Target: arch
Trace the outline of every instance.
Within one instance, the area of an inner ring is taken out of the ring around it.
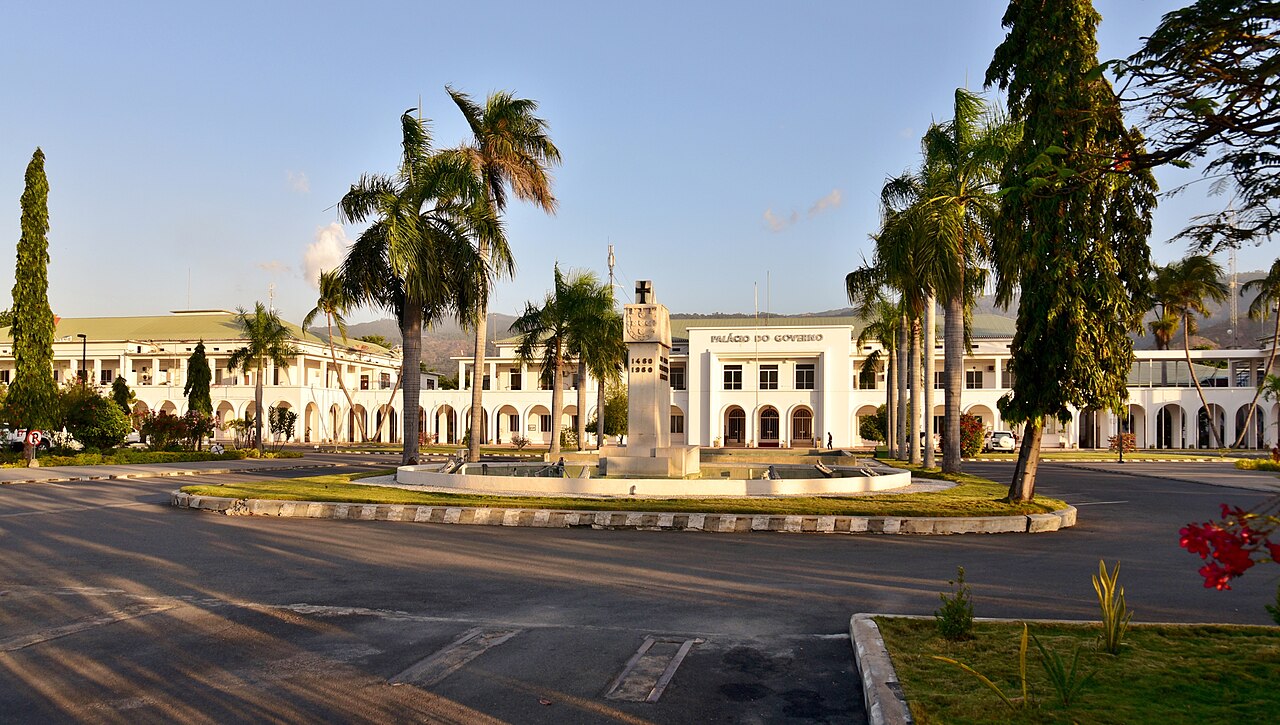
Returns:
[[[232,417],[234,419],[234,405],[226,399],[218,403],[214,410],[214,418],[216,425],[214,436],[218,437],[224,433],[227,425]]]
[[[457,433],[457,420],[456,411],[450,404],[441,404],[433,413],[433,424],[432,431],[436,437],[437,442],[447,445],[454,445],[458,442]]]
[[[1177,403],[1170,403],[1161,407],[1156,416],[1155,446],[1162,449],[1187,447],[1187,415],[1184,409]]]
[[[483,406],[481,409],[481,426],[480,444],[486,444],[490,442],[489,431],[489,412]],[[463,411],[462,420],[467,423],[465,434],[470,432],[469,427],[471,416],[471,410],[469,407]]]
[[[964,412],[967,414],[976,416],[981,420],[983,425],[986,430],[994,430],[996,425],[996,420],[995,413],[987,405],[981,404],[975,404],[969,406]]]
[[[144,402],[138,399],[133,406],[133,415],[144,415],[150,412],[150,407]]]
[[[1105,412],[1097,408],[1087,408],[1079,412],[1078,437],[1078,447],[1082,449],[1094,449],[1103,448],[1106,440],[1105,434],[1107,421]]]
[[[378,442],[395,442],[399,439],[397,435],[398,427],[398,416],[394,407],[389,404],[382,404],[376,411],[373,435]]]
[[[1197,411],[1196,420],[1196,442],[1198,448],[1208,448],[1214,445],[1213,437],[1210,428],[1210,415],[1212,415],[1212,423],[1217,433],[1217,439],[1221,445],[1227,445],[1225,434],[1225,411],[1221,406],[1215,403],[1209,403],[1208,410],[1202,405]]]
[[[685,429],[685,411],[680,409],[679,405],[673,405],[671,408],[671,442],[672,446],[683,446],[689,437]]]
[[[745,412],[740,406],[734,405],[725,410],[723,416],[723,447],[745,447],[747,442],[746,431],[746,417]]]
[[[761,407],[757,414],[757,425],[758,435],[757,446],[762,447],[779,447],[781,436],[781,417],[777,409],[770,405]]]
[[[343,418],[340,407],[336,404],[332,404],[329,410],[328,423],[329,428],[327,437],[330,442],[338,442],[341,438],[341,423]]]
[[[359,404],[355,404],[348,410],[347,421],[348,440],[352,442],[356,442],[362,428],[366,433],[367,438],[368,426],[368,417],[367,412],[363,406]]]
[[[1147,413],[1144,407],[1138,404],[1130,404],[1127,408],[1125,419],[1120,422],[1122,432],[1132,434],[1134,438],[1134,445],[1140,449],[1149,447],[1147,425]]]
[[[496,422],[495,429],[496,435],[495,442],[500,444],[506,442],[511,443],[514,437],[522,435],[521,426],[521,417],[517,409],[509,404],[504,404],[496,412]]]
[[[815,440],[814,418],[813,411],[807,406],[796,406],[790,414],[790,435],[792,447],[800,446],[821,447],[821,442]]]
[[[166,400],[161,403],[156,410],[173,415],[178,415],[178,408],[174,403]]]
[[[563,406],[562,415],[562,427],[570,431],[574,431],[576,436],[578,416],[578,409],[576,404],[568,404]]]
[[[319,436],[319,410],[317,405],[313,402],[308,402],[304,408],[303,423],[303,443],[311,443],[315,437]]]
[[[1242,438],[1240,446],[1244,448],[1260,449],[1265,448],[1266,430],[1266,413],[1260,406],[1254,405],[1252,419],[1249,418],[1250,404],[1244,404],[1238,409],[1235,416],[1235,434],[1230,443],[1234,443],[1236,438]],[[1248,425],[1246,430],[1246,420]]]
[[[850,429],[856,446],[873,446],[878,442],[872,439],[864,437],[862,427],[864,418],[876,415],[879,409],[877,405],[864,404],[854,412]]]
[[[548,407],[540,404],[536,404],[529,407],[526,411],[524,417],[526,431],[525,436],[530,439],[531,443],[537,445],[547,445],[551,442],[552,428],[550,421],[550,411]]]
[[[241,414],[243,415],[239,416],[243,419],[250,419],[254,417],[256,413],[256,401],[250,400],[246,402]]]

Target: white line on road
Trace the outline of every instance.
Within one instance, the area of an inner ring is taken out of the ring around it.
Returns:
[[[178,605],[170,604],[135,604],[120,609],[55,627],[47,628],[31,634],[0,640],[0,652],[10,652],[20,650],[30,646],[109,624],[125,620],[149,615],[172,609]]]
[[[429,687],[438,683],[488,650],[505,642],[522,631],[518,629],[508,629],[488,630],[478,627],[467,631],[447,646],[407,668],[389,680],[391,685],[413,684]]]
[[[642,644],[605,692],[605,699],[656,703],[685,657],[694,645],[705,641],[700,639],[684,639],[658,638],[646,635]]]

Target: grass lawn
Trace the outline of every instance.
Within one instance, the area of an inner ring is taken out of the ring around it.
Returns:
[[[1135,462],[1165,460],[1198,460],[1221,457],[1219,451],[1207,449],[1193,452],[1145,451],[1126,452],[1124,460]],[[1119,458],[1115,452],[1104,450],[1089,451],[1073,450],[1044,450],[1041,455],[1041,461],[1115,461]],[[977,455],[976,460],[1017,461],[1018,453],[1003,453],[988,452]],[[1228,455],[1223,461],[1231,461],[1236,460]]]
[[[973,476],[963,475],[955,477],[960,485],[942,492],[846,497],[679,498],[675,499],[622,497],[603,499],[560,497],[525,497],[423,492],[353,483],[351,473],[286,480],[183,487],[182,492],[210,496],[324,502],[378,503],[470,507],[512,508],[545,508],[569,510],[595,510],[803,515],[918,516],[990,516],[1041,513],[1066,508],[1065,502],[1040,497],[1029,504],[1010,505],[996,500],[1007,492],[1004,485]],[[361,475],[386,475],[387,471]]]
[[[1022,695],[1017,664],[1022,625],[1018,623],[976,622],[973,641],[952,642],[937,636],[933,619],[876,618],[916,723],[1161,723],[1274,723],[1280,710],[1280,627],[1134,625],[1125,637],[1121,653],[1116,657],[1096,650],[1098,626],[1030,623],[1030,630],[1050,652],[1057,652],[1069,667],[1075,646],[1081,647],[1080,664],[1084,671],[1096,670],[1096,675],[1069,708],[1063,706],[1041,663],[1035,644],[1028,644],[1027,671],[1030,706],[1014,712],[974,676],[929,656],[935,654],[963,662],[992,680],[1011,699]]]

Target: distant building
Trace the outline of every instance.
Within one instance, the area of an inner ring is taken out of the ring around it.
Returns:
[[[865,447],[875,443],[861,435],[860,420],[887,401],[884,360],[864,379],[860,372],[867,357],[883,350],[877,341],[860,347],[855,343],[864,323],[853,317],[772,318],[714,318],[673,320],[671,443],[732,447],[809,447],[825,444],[828,434],[836,447]],[[1133,433],[1142,448],[1209,448],[1211,419],[1224,441],[1233,442],[1243,426],[1268,353],[1269,339],[1255,349],[1192,351],[1193,367],[1188,369],[1181,350],[1139,351],[1129,379],[1129,403],[1120,416],[1101,410],[1073,411],[1070,423],[1048,422],[1043,445],[1053,448],[1104,448],[1118,429]],[[242,344],[233,314],[225,311],[178,311],[166,316],[64,319],[57,324],[54,371],[60,382],[76,378],[83,332],[90,380],[105,390],[120,373],[138,396],[138,409],[185,413],[185,361],[201,338],[215,372],[211,399],[220,422],[253,414],[253,373],[228,374],[225,360]],[[400,352],[352,340],[337,345],[338,362],[356,404],[350,408],[338,386],[325,340],[290,325],[299,354],[287,369],[267,369],[265,405],[286,406],[299,412],[297,442],[357,441],[358,420],[366,420],[370,437],[387,441],[401,440],[403,400],[394,383],[400,371]],[[522,364],[516,357],[517,339],[498,341],[496,355],[486,358],[483,442],[507,444],[518,434],[535,446],[548,444],[557,428],[575,429],[578,415],[596,416],[597,384],[593,378],[578,381],[576,363],[564,367],[564,413],[558,427],[551,421],[550,391],[537,364]],[[978,314],[972,321],[972,352],[965,357],[962,411],[978,416],[989,430],[1010,430],[996,404],[1013,382],[1008,366],[1015,322],[1007,317]],[[441,390],[435,374],[422,374],[421,428],[428,440],[460,446],[470,420],[470,356],[455,358],[461,390]],[[1280,402],[1260,400],[1246,440],[1250,448],[1275,445]],[[933,348],[937,361],[932,429],[941,432],[943,411],[941,340]],[[9,381],[14,366],[6,330],[0,330],[0,383]],[[1204,387],[1210,410],[1202,410],[1192,376]],[[579,412],[576,387],[584,386],[588,404]]]

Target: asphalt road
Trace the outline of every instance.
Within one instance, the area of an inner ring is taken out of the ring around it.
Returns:
[[[1275,594],[1276,574],[1253,571],[1230,592],[1205,591],[1196,572],[1199,561],[1176,546],[1179,526],[1214,516],[1221,500],[1250,506],[1266,493],[1160,479],[1148,465],[1141,476],[1048,463],[1041,468],[1040,492],[1080,506],[1080,524],[1055,534],[922,537],[559,530],[221,516],[169,508],[167,492],[191,479],[19,485],[0,488],[0,712],[6,722],[88,721],[92,722],[409,721],[485,723],[865,722],[846,631],[852,612],[931,614],[957,566],[965,566],[979,616],[1093,618],[1096,606],[1089,578],[1101,559],[1122,562],[1121,580],[1138,621],[1270,622],[1262,606]],[[1012,464],[968,464],[974,473],[1004,479]],[[216,482],[281,475],[208,476]],[[354,456],[338,459],[366,467],[381,462]],[[641,701],[665,680],[657,702]],[[1163,464],[1184,477],[1187,464]]]

